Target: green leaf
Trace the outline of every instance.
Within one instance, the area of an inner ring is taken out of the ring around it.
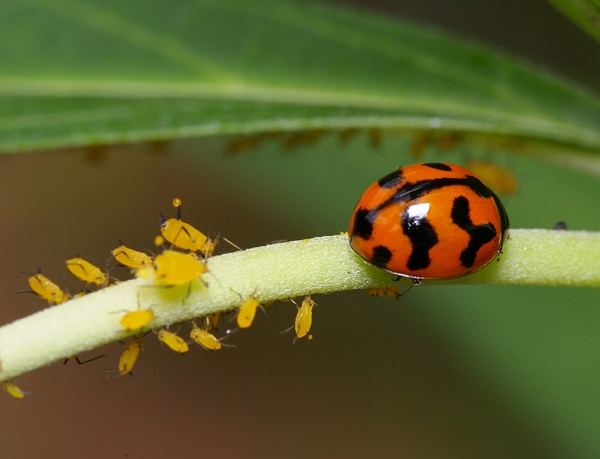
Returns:
[[[591,36],[600,41],[600,2],[597,0],[549,0],[550,3],[559,11],[569,18]]]
[[[0,19],[0,152],[199,136],[320,129],[365,128],[391,128],[409,131],[460,132],[464,139],[489,141],[493,136],[521,149],[530,140],[561,151],[600,151],[600,101],[593,95],[532,67],[498,53],[431,30],[379,16],[317,4],[264,0],[249,2],[239,0],[219,1],[138,2],[55,0],[5,0]]]

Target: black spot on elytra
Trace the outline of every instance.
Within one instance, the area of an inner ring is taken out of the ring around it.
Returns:
[[[371,237],[373,229],[373,225],[369,218],[369,211],[363,208],[359,208],[355,213],[352,237],[359,237],[363,239],[368,239]]]
[[[429,167],[435,169],[445,171],[451,171],[452,169],[449,165],[442,163],[424,163],[423,166]]]
[[[385,176],[378,180],[378,184],[383,188],[392,188],[397,186],[403,179],[402,173],[402,169],[399,169]]]
[[[437,244],[439,240],[435,230],[425,216],[409,216],[406,209],[401,216],[401,224],[403,231],[411,241],[412,247],[412,251],[407,262],[407,267],[412,271],[426,268],[430,265],[431,261],[429,254],[429,250]]]
[[[468,182],[468,186],[480,196],[487,198],[490,197],[495,196],[491,189],[484,184],[477,178],[473,176],[469,175],[465,178]]]
[[[385,268],[392,257],[392,253],[387,247],[383,246],[378,246],[374,248],[372,256],[370,262],[376,266],[380,267]]]
[[[470,217],[469,201],[465,196],[460,196],[454,199],[451,215],[453,222],[468,233],[470,239],[468,245],[461,253],[460,258],[462,266],[469,268],[473,266],[478,252],[482,246],[491,241],[495,237],[497,233],[493,224],[489,223],[478,225],[474,225]]]
[[[476,195],[486,198],[493,197],[498,205],[499,201],[492,191],[479,180],[472,176],[467,176],[463,178],[453,178],[449,177],[415,182],[408,182],[403,184],[394,195],[371,211],[375,213],[392,204],[403,203],[415,200],[435,190],[451,186],[464,186],[470,188]],[[383,187],[391,188],[397,184],[397,180],[392,183],[384,183]],[[383,182],[388,177],[395,175],[395,172],[383,178],[380,182]]]

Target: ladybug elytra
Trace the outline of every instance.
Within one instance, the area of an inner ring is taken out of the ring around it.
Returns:
[[[446,279],[460,277],[477,271],[492,261],[501,250],[507,234],[509,223],[505,209],[498,197],[485,185],[469,171],[459,166],[442,163],[426,163],[401,167],[369,186],[360,199],[354,210],[350,224],[349,233],[352,248],[368,262],[391,273],[412,278],[416,283],[423,279]]]

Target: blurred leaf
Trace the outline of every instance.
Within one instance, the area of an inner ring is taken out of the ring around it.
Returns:
[[[549,0],[551,4],[553,4],[555,8],[568,17],[581,28],[594,38],[600,41],[600,2],[597,0]]]
[[[456,131],[478,137],[498,136],[515,147],[521,147],[526,139],[554,145],[561,151],[600,151],[600,101],[594,96],[553,76],[492,51],[431,30],[362,12],[316,4],[263,0],[250,3],[239,0],[158,2],[8,0],[4,1],[0,23],[0,152],[224,134],[358,127],[397,128],[405,130]]]

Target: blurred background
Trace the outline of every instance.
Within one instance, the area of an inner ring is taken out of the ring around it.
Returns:
[[[103,353],[108,356],[83,365],[59,363],[18,378],[18,385],[31,393],[21,401],[0,394],[0,452],[3,457],[278,457],[487,457],[592,457],[600,455],[600,354],[598,292],[591,289],[481,286],[418,287],[399,298],[369,298],[362,292],[315,296],[313,339],[293,342],[293,333],[279,334],[294,323],[295,307],[281,302],[258,314],[252,328],[235,334],[228,342],[237,346],[212,353],[195,346],[187,355],[177,355],[148,334],[132,377],[106,378],[106,369],[115,369],[123,347],[119,342],[80,357],[84,359]],[[158,229],[157,212],[172,215],[171,198],[182,197],[184,219],[206,232],[217,232],[227,219],[223,234],[244,249],[282,239],[290,240],[338,233],[346,229],[352,209],[365,187],[401,164],[416,161],[407,154],[414,139],[384,132],[379,147],[373,147],[364,132],[345,142],[330,132],[312,146],[291,146],[280,139],[269,139],[245,153],[232,154],[230,137],[28,154],[0,157],[0,214],[2,218],[2,257],[0,261],[0,321],[4,324],[42,309],[46,303],[32,295],[14,295],[27,287],[27,277],[17,271],[35,272],[41,266],[45,275],[76,291],[81,286],[68,276],[63,261],[77,253],[102,266],[119,239],[134,248],[150,247]],[[597,91],[598,46],[543,1],[466,1],[447,3],[431,0],[423,2],[343,2],[436,25],[520,55]],[[555,166],[489,150],[483,156],[510,170],[519,183],[518,192],[502,197],[514,228],[549,228],[564,220],[572,230],[600,230],[598,180]],[[459,144],[446,153],[428,148],[418,161],[439,160],[464,164],[474,157],[468,146]]]

